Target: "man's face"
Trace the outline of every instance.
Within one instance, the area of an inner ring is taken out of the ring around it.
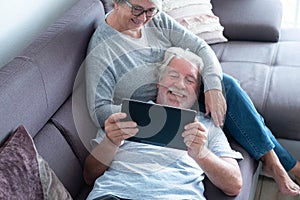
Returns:
[[[155,103],[166,105],[184,108],[191,108],[197,99],[199,80],[198,67],[183,58],[174,57],[169,64],[166,70],[161,79],[158,83],[158,89],[157,102]]]

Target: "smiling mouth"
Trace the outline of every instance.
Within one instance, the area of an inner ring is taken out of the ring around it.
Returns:
[[[175,96],[180,98],[184,98],[185,96],[185,95],[176,91],[169,90],[169,93]]]

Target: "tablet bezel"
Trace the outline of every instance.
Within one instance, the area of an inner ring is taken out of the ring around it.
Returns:
[[[122,121],[134,121],[138,124],[139,132],[134,136],[127,139],[127,140],[137,142],[167,147],[179,149],[186,150],[186,146],[183,140],[182,133],[186,124],[194,122],[197,112],[194,110],[180,108],[176,107],[157,104],[130,99],[124,98],[122,101],[121,112],[127,113],[127,117]]]

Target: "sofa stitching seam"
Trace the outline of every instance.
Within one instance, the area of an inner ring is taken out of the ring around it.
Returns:
[[[268,74],[266,79],[267,79],[265,88],[264,99],[262,105],[262,113],[265,113],[266,107],[266,105],[268,101],[270,92],[271,82],[273,77],[274,71],[275,62],[278,55],[279,45],[279,43],[276,43],[274,49],[273,55],[270,61],[269,65],[269,69]]]

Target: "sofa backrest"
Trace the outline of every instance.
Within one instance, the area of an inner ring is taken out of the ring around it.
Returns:
[[[280,0],[245,0],[241,1],[233,0],[211,0],[212,5],[214,14],[219,17],[221,23],[224,28],[224,36],[229,40],[240,40],[255,41],[259,41],[278,42],[280,35],[280,30],[282,18],[282,5]],[[112,9],[112,5],[111,0],[101,0],[105,8],[106,13]],[[256,33],[259,31],[259,34]]]
[[[224,35],[227,39],[232,40],[264,41],[273,42],[278,42],[280,35],[280,29],[282,18],[282,5],[280,0],[244,0],[240,1],[236,0],[211,0],[213,7],[213,12],[220,18],[220,22],[224,28]]]
[[[44,158],[73,196],[77,195],[83,182],[82,177],[82,161],[85,154],[80,152],[84,152],[79,140],[72,140],[73,136],[77,134],[75,128],[68,136],[64,131],[62,127],[54,120],[53,116],[61,116],[60,112],[60,108],[68,108],[72,107],[70,98],[73,90],[74,83],[78,70],[84,61],[89,40],[100,20],[104,19],[104,10],[101,1],[97,0],[80,0],[58,20],[39,36],[18,56],[2,68],[0,70],[0,111],[1,115],[0,126],[0,142],[2,145],[4,141],[20,124],[25,127],[34,139],[38,151]],[[72,114],[70,109],[67,117],[72,121]]]
[[[15,129],[19,124],[24,124],[27,129],[34,136],[42,127],[69,96],[72,92],[74,81],[78,70],[84,59],[88,42],[95,28],[95,24],[103,18],[104,13],[102,4],[97,0],[80,1],[55,23],[44,32],[28,47],[23,52],[23,53],[15,58],[0,70],[0,98],[1,104],[0,111],[1,115],[0,128],[0,141],[1,143],[6,135],[2,133],[9,133]]]

